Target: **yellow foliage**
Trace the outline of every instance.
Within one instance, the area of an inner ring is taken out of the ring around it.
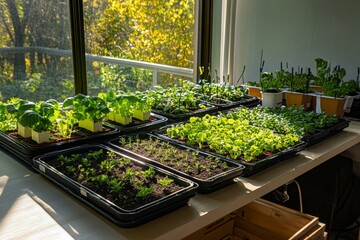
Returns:
[[[157,63],[173,65],[192,68],[193,56],[194,6],[194,0],[150,0],[146,1],[140,0],[108,0],[106,4],[101,4],[99,0],[92,0],[97,3],[90,7],[96,8],[93,18],[95,22],[89,20],[91,27],[86,30],[92,33],[88,34],[93,42],[91,45],[91,51],[95,54],[101,54],[106,51],[110,55],[118,57]]]

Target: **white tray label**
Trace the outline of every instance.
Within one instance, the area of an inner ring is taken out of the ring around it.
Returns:
[[[47,171],[46,170],[45,166],[44,166],[41,164],[39,164],[39,170],[43,172]]]
[[[81,196],[82,195],[84,196],[87,197],[87,193],[85,189],[81,188],[80,189]]]

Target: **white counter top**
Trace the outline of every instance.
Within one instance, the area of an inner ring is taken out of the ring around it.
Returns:
[[[337,134],[323,141],[304,150],[301,154],[262,171],[248,178],[237,178],[238,182],[213,193],[204,195],[198,194],[190,200],[188,205],[143,225],[129,229],[121,228],[113,224],[88,207],[81,203],[41,176],[28,169],[10,155],[0,150],[0,239],[18,238],[37,239],[41,237],[55,239],[162,239],[166,240],[184,237],[229,213],[273,190],[360,142],[360,122],[351,122],[349,127]]]

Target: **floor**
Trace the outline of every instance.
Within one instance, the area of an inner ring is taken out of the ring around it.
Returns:
[[[340,231],[330,232],[328,236],[329,236],[328,240],[360,240],[360,227],[359,229],[360,222],[360,218],[359,218],[357,223],[355,223],[348,227],[346,231]]]

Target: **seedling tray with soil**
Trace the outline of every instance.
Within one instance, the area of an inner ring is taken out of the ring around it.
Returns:
[[[109,147],[102,145],[96,145],[92,144],[75,147],[65,150],[48,153],[34,158],[34,167],[44,176],[60,186],[65,190],[70,192],[79,199],[90,206],[95,208],[95,210],[117,224],[124,227],[133,227],[163,215],[176,208],[185,205],[191,197],[195,195],[195,191],[197,184],[181,177],[152,165],[144,163],[122,154]]]
[[[242,174],[244,166],[239,163],[236,163],[220,157],[216,157],[193,149],[163,140],[154,135],[148,134],[136,134],[119,137],[110,141],[109,144],[123,153],[139,160],[153,164],[191,180],[195,182],[200,186],[196,189],[200,193],[209,193],[219,189],[227,185],[234,183],[233,179]]]

